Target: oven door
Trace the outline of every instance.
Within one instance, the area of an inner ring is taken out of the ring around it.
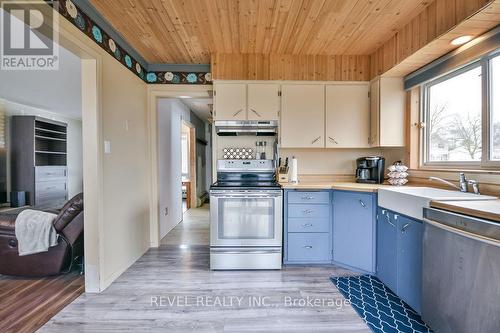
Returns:
[[[282,190],[250,190],[246,191],[242,190],[211,190],[210,195],[210,213],[211,217],[210,224],[210,246],[254,246],[281,247],[282,241]]]

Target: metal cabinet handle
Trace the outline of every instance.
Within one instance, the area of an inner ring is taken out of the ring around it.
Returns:
[[[307,224],[302,224],[302,227],[312,227],[313,225],[309,223],[305,223]]]
[[[304,196],[300,198],[303,200],[311,200],[315,198],[311,196],[310,196]]]
[[[366,204],[360,199],[359,201],[360,205],[364,208],[366,208]]]
[[[312,246],[308,245],[303,247],[307,249],[312,249]]]
[[[412,224],[408,223],[406,224],[401,228],[401,232],[403,233],[407,232],[406,231],[411,225]]]
[[[329,136],[329,138],[333,143],[338,144],[338,142],[333,138]]]
[[[312,144],[316,143],[321,137],[322,136],[318,136],[318,137],[314,139],[311,143]]]
[[[237,115],[243,111],[243,109],[239,109],[238,111],[233,114],[233,117],[237,116]]]
[[[254,113],[259,117],[261,117],[261,115],[255,110],[251,108],[250,110]]]
[[[310,209],[305,209],[307,210],[303,210],[303,213],[308,214],[312,213],[314,211]]]
[[[393,227],[395,227],[395,224],[390,221],[390,219],[389,215],[386,215],[386,222],[392,226]]]

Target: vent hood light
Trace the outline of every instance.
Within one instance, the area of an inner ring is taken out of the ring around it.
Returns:
[[[473,37],[469,35],[465,35],[456,38],[451,41],[451,44],[454,45],[462,45],[470,41]]]

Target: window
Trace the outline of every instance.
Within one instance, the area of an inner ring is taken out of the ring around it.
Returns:
[[[500,56],[497,56],[490,61],[490,107],[491,117],[490,115],[491,122],[490,137],[491,147],[489,156],[491,160],[500,161]]]
[[[423,139],[423,161],[424,165],[455,166],[462,166],[479,167],[500,162],[500,55],[486,57],[454,72],[434,80],[424,85],[423,120],[425,124]]]

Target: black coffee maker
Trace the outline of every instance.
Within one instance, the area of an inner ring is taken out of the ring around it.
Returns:
[[[385,158],[381,156],[369,156],[356,159],[356,183],[370,183],[379,184],[383,183],[384,179],[385,162]]]

